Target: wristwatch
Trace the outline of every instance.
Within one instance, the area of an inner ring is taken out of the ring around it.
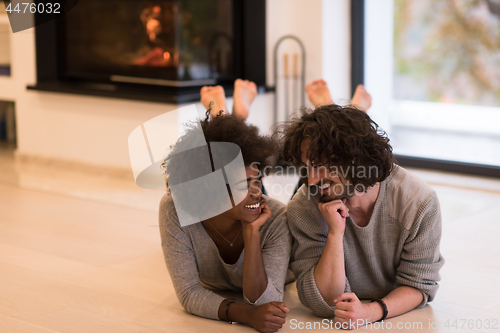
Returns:
[[[383,298],[376,298],[371,301],[372,302],[378,302],[381,306],[383,310],[383,315],[381,319],[376,321],[377,322],[378,322],[382,321],[386,319],[388,314],[388,310],[387,306],[383,300],[381,299]]]

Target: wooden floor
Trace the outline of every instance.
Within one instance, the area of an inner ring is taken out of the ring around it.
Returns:
[[[148,192],[138,188],[129,180],[108,179],[76,173],[15,166],[9,154],[4,153],[0,158],[0,332],[202,332],[254,332],[249,327],[195,317],[186,313],[177,300],[162,257],[157,219],[157,206],[161,191]],[[426,172],[418,173],[438,190],[445,218],[442,246],[442,253],[446,260],[436,300],[426,307],[389,320],[395,332],[500,332],[500,181]],[[300,325],[315,325],[318,332],[321,319],[313,316],[298,300],[295,284],[287,286],[285,301],[290,310],[287,322],[281,332],[295,332]],[[383,330],[365,327],[359,330]],[[490,329],[485,329],[487,319],[490,323]],[[496,319],[496,329],[491,329]],[[447,322],[450,328],[443,327]]]

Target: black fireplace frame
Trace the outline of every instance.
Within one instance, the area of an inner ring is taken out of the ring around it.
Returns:
[[[27,89],[41,91],[116,98],[125,99],[178,104],[198,101],[200,86],[182,87],[107,81],[100,81],[69,78],[64,76],[64,56],[62,52],[64,17],[36,26],[35,30],[37,77],[36,85],[28,85]],[[266,82],[266,0],[233,0],[235,44],[234,51],[235,71],[238,77],[255,82],[261,91],[265,90]],[[227,96],[232,95],[233,89],[233,82],[218,81],[225,89]],[[38,17],[35,13],[35,24]]]

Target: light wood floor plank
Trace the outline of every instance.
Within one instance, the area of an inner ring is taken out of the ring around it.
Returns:
[[[1,231],[0,236],[0,242],[26,248],[102,266],[116,263],[137,257],[143,252],[154,247],[158,248],[160,242],[158,229],[153,225],[157,224],[157,214],[153,213],[112,206],[70,198],[54,196],[42,193],[4,187],[0,185],[0,199],[6,207],[11,207],[8,211],[3,212],[0,224]]]
[[[39,326],[11,317],[0,314],[0,332],[30,333],[36,332],[39,333],[59,333],[61,332],[53,330],[43,327]]]
[[[53,301],[47,297],[50,293],[58,291],[45,291],[45,294],[41,297],[28,291],[11,286],[6,288],[3,282],[0,291],[1,291],[2,299],[11,306],[2,306],[2,314],[43,327],[62,332],[107,332],[129,332],[146,331],[146,328],[139,325],[126,322],[108,316],[77,308],[67,306]],[[150,332],[156,332],[151,329]]]
[[[60,180],[52,186],[53,178],[39,180],[35,191],[16,185],[15,178],[8,182],[0,176],[0,332],[104,332],[255,332],[251,327],[200,318],[187,313],[178,302],[163,260],[158,229],[157,214],[149,202],[131,206],[132,198],[127,198],[122,206],[116,194],[125,189],[124,196],[131,186],[108,181],[104,186],[94,179],[87,184],[85,178],[67,183],[74,187],[83,182],[82,187],[68,189],[68,195],[64,195],[65,182]],[[449,221],[444,224],[441,250],[447,262],[441,271],[442,279],[435,301],[426,307],[389,320],[392,324],[422,322],[423,330],[390,329],[391,332],[493,332],[485,329],[444,328],[446,322],[463,319],[485,320],[500,318],[500,243],[497,239],[500,232],[500,203],[490,194],[479,193],[480,185],[471,189],[439,188]],[[322,319],[316,317],[300,303],[294,283],[286,287],[285,302],[291,311],[281,332],[297,332],[291,326],[291,320],[320,323]],[[17,170],[2,165],[0,169],[16,174]],[[429,322],[438,322],[438,329],[428,329]],[[381,331],[364,327],[360,331]],[[112,199],[106,199],[107,186]],[[464,198],[475,198],[464,205]],[[46,184],[50,192],[43,192]]]
[[[124,273],[110,268],[97,266],[68,259],[54,256],[34,251],[3,244],[0,244],[0,265],[7,264],[27,269],[31,272],[65,281],[79,284],[83,286],[99,289],[112,291],[154,302],[161,303],[166,298],[176,297],[170,281],[167,270],[164,268],[163,262],[159,263],[163,269],[162,280],[140,276],[133,273]]]

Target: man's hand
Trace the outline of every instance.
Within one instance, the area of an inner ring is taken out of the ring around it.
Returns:
[[[345,204],[345,199],[342,200],[339,199],[324,203],[319,203],[318,207],[328,226],[329,230],[328,232],[334,234],[339,234],[343,235],[345,228],[346,217],[350,216],[349,215],[349,210]]]
[[[369,323],[381,319],[383,315],[382,307],[377,303],[362,303],[354,293],[343,293],[334,300],[336,308],[334,312],[336,322],[342,323],[342,328],[347,329],[356,329]]]
[[[314,270],[314,278],[318,289],[321,295],[328,305],[333,306],[335,298],[345,290],[345,280],[346,282],[343,241],[345,226],[345,219],[348,215],[348,209],[341,200],[335,200],[330,202],[318,204],[319,209],[325,220],[329,229],[325,244],[320,258]]]
[[[289,310],[283,302],[270,302],[268,303],[254,307],[250,315],[250,320],[249,324],[253,327],[260,332],[270,333],[275,332],[282,328],[283,324],[285,323],[285,319]]]

